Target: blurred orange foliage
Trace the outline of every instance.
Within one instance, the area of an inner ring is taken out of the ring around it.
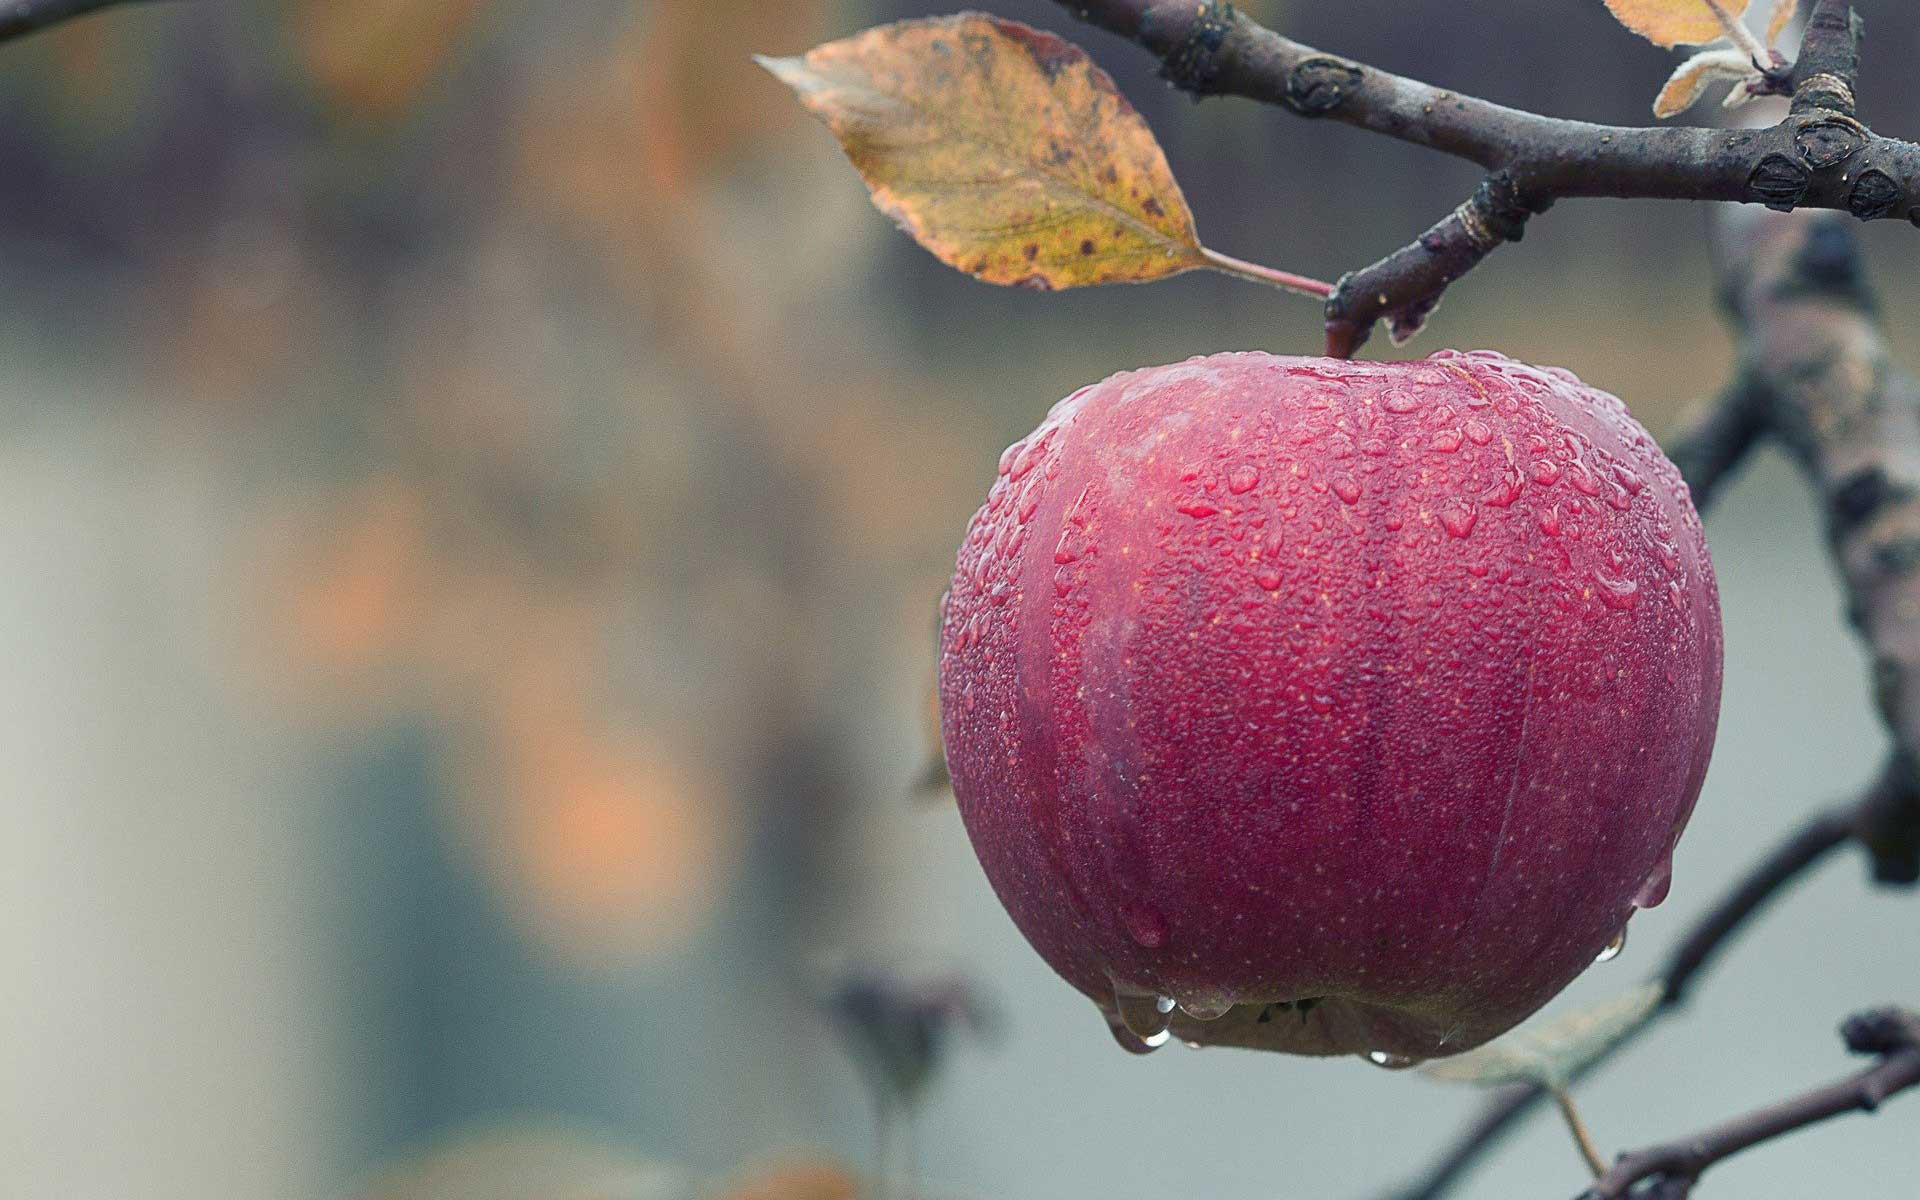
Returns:
[[[484,7],[484,0],[300,0],[292,24],[300,54],[314,80],[331,102],[361,117],[376,120],[391,118],[407,109],[472,30]]]
[[[862,1190],[854,1176],[841,1167],[830,1163],[806,1161],[802,1160],[778,1164],[762,1169],[723,1194],[722,1200],[857,1200]]]

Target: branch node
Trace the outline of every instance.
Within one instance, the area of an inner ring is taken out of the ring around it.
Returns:
[[[1840,1032],[1849,1050],[1856,1054],[1889,1055],[1902,1050],[1920,1046],[1920,1022],[1913,1015],[1894,1006],[1853,1014],[1842,1023]]]
[[[1803,109],[1823,109],[1846,113],[1855,112],[1856,102],[1854,90],[1847,80],[1831,72],[1819,72],[1808,77],[1794,91],[1794,106]]]
[[[1222,72],[1222,49],[1238,20],[1238,15],[1230,0],[1205,0],[1188,24],[1184,37],[1162,56],[1160,75],[1174,87],[1191,94],[1197,100],[1219,92],[1218,81]],[[1153,10],[1149,9],[1141,21],[1141,38],[1146,39],[1153,37],[1149,25],[1153,18]]]
[[[1747,184],[1751,198],[1771,209],[1782,212],[1792,211],[1799,203],[1810,185],[1812,173],[1806,166],[1782,153],[1775,152],[1767,155],[1755,166],[1748,179]]]
[[[1304,59],[1295,66],[1288,76],[1284,99],[1288,108],[1302,116],[1317,117],[1331,113],[1359,88],[1364,74],[1359,66],[1331,56],[1320,55]]]
[[[1847,197],[1847,206],[1850,213],[1860,220],[1874,220],[1890,215],[1903,196],[1903,189],[1891,176],[1877,168],[1869,168],[1859,175]]]
[[[1870,856],[1875,883],[1908,887],[1920,882],[1920,780],[1911,757],[1903,752],[1894,754],[1879,782],[1860,806],[1855,835]],[[1884,689],[1889,686],[1886,680],[1875,681]]]
[[[1834,113],[1801,122],[1795,131],[1794,140],[1796,151],[1810,170],[1819,171],[1838,166],[1854,155],[1867,144],[1870,135],[1857,120],[1843,114]]]

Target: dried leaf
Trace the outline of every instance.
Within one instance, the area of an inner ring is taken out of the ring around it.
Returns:
[[[1752,66],[1744,54],[1736,50],[1722,49],[1701,52],[1681,64],[1666,83],[1654,101],[1653,110],[1657,118],[1669,118],[1684,112],[1698,101],[1710,84],[1717,80],[1742,80],[1754,74]]]
[[[898,22],[817,47],[802,57],[759,60],[829,126],[868,185],[875,204],[939,259],[987,282],[1045,289],[1155,279],[1210,264],[1198,242],[1191,213],[1152,132],[1107,76],[1070,42],[1015,22],[968,12],[950,17]]]
[[[1776,0],[1775,7],[1767,25],[1765,41],[1770,48],[1776,47],[1781,36],[1798,9],[1800,0]]]
[[[1651,1016],[1665,996],[1665,985],[1655,980],[1610,1000],[1568,1014],[1536,1028],[1520,1028],[1464,1054],[1423,1064],[1421,1071],[1434,1079],[1485,1086],[1531,1081],[1551,1088],[1563,1086],[1580,1069],[1599,1058]]]
[[[1726,37],[1724,26],[1707,0],[1605,0],[1608,10],[1627,28],[1664,48],[1680,45],[1702,45]],[[1719,6],[1730,18],[1739,19],[1748,7],[1749,0],[1717,0]]]

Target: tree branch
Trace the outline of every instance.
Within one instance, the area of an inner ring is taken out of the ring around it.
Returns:
[[[1700,917],[1674,950],[1658,977],[1666,987],[1656,1018],[1670,1015],[1684,1003],[1695,977],[1758,912],[1808,870],[1855,835],[1876,796],[1872,793],[1862,800],[1838,806],[1807,821],[1746,872],[1724,896]],[[1438,1200],[1508,1133],[1517,1122],[1550,1094],[1536,1085],[1518,1085],[1502,1090],[1419,1182],[1396,1195],[1397,1200]],[[1580,1078],[1652,1025],[1651,1021],[1635,1028],[1602,1057],[1575,1074]]]
[[[1881,1056],[1874,1067],[1673,1141],[1623,1155],[1579,1200],[1626,1200],[1636,1184],[1650,1179],[1673,1184],[1658,1194],[1683,1198],[1700,1174],[1717,1162],[1753,1146],[1835,1116],[1856,1111],[1871,1112],[1894,1094],[1920,1085],[1920,1015],[1891,1008],[1855,1015],[1842,1025],[1842,1035],[1851,1051]]]
[[[77,17],[107,8],[136,3],[152,2],[152,0],[0,0],[0,41],[16,39]]]
[[[1920,383],[1892,367],[1854,238],[1842,219],[1824,213],[1787,216],[1748,212],[1728,215],[1714,244],[1722,302],[1740,340],[1739,378],[1674,446],[1674,454],[1704,510],[1718,483],[1763,435],[1773,435],[1796,457],[1823,499],[1832,549],[1840,565],[1853,621],[1873,651],[1879,707],[1896,747],[1881,775],[1860,799],[1813,816],[1753,866],[1682,938],[1661,974],[1668,990],[1659,1016],[1676,1012],[1711,961],[1765,905],[1841,844],[1858,844],[1868,856],[1875,880],[1893,885],[1920,882],[1920,656]],[[1403,1200],[1437,1200],[1545,1096],[1538,1088],[1516,1087],[1499,1093],[1419,1182],[1398,1195]]]
[[[1878,136],[1854,119],[1858,24],[1847,0],[1817,0],[1799,62],[1786,77],[1795,97],[1790,117],[1768,130],[1735,131],[1689,126],[1613,127],[1547,117],[1449,91],[1312,49],[1263,27],[1221,0],[1057,0],[1085,20],[1138,42],[1162,60],[1162,72],[1173,84],[1198,96],[1235,95],[1277,105],[1303,116],[1326,118],[1468,159],[1490,172],[1480,191],[1415,242],[1340,281],[1326,304],[1329,354],[1350,355],[1383,317],[1401,334],[1417,329],[1447,286],[1505,242],[1519,239],[1527,219],[1562,198],[1597,197],[1740,201],[1786,210],[1801,207],[1844,210],[1862,219],[1905,217],[1920,222],[1920,145]]]

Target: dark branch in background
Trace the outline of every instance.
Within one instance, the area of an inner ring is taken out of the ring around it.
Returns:
[[[1847,0],[1816,0],[1799,61],[1783,78],[1795,97],[1790,117],[1770,129],[1743,131],[1681,126],[1612,127],[1547,117],[1448,91],[1315,50],[1264,28],[1221,0],[1057,0],[1081,18],[1138,42],[1161,59],[1166,78],[1195,96],[1235,95],[1277,105],[1303,116],[1326,118],[1468,159],[1489,171],[1477,192],[1412,244],[1342,279],[1326,304],[1329,353],[1345,357],[1358,348],[1380,318],[1398,335],[1415,332],[1450,284],[1505,242],[1519,240],[1528,219],[1559,199],[1577,197],[1653,198],[1750,202],[1785,211],[1798,207],[1844,210],[1863,220],[1902,216],[1920,224],[1920,145],[1874,135],[1854,117],[1857,22]]]
[[[1716,245],[1722,301],[1741,342],[1738,379],[1672,448],[1703,509],[1758,438],[1772,435],[1801,463],[1826,508],[1829,539],[1843,574],[1852,619],[1874,653],[1878,703],[1896,748],[1881,776],[1860,800],[1815,815],[1770,852],[1709,910],[1677,946],[1660,977],[1668,986],[1661,1016],[1682,1005],[1698,975],[1759,910],[1835,848],[1852,842],[1866,851],[1875,880],[1893,885],[1920,882],[1920,685],[1920,383],[1892,366],[1854,238],[1843,219],[1824,214],[1785,217],[1749,212],[1729,215]],[[1539,1089],[1518,1086],[1498,1095],[1416,1185],[1399,1194],[1400,1200],[1437,1200],[1545,1096]]]
[[[1897,1009],[1883,1009],[1856,1015],[1843,1024],[1841,1033],[1850,1051],[1880,1056],[1878,1064],[1849,1077],[1664,1144],[1624,1154],[1579,1200],[1625,1200],[1640,1181],[1655,1180],[1660,1190],[1652,1193],[1666,1200],[1684,1200],[1702,1171],[1742,1150],[1834,1116],[1856,1111],[1872,1112],[1889,1097],[1920,1084],[1920,1016]]]
[[[0,0],[0,41],[15,39],[65,21],[107,8],[137,3],[150,3],[154,0]]]

